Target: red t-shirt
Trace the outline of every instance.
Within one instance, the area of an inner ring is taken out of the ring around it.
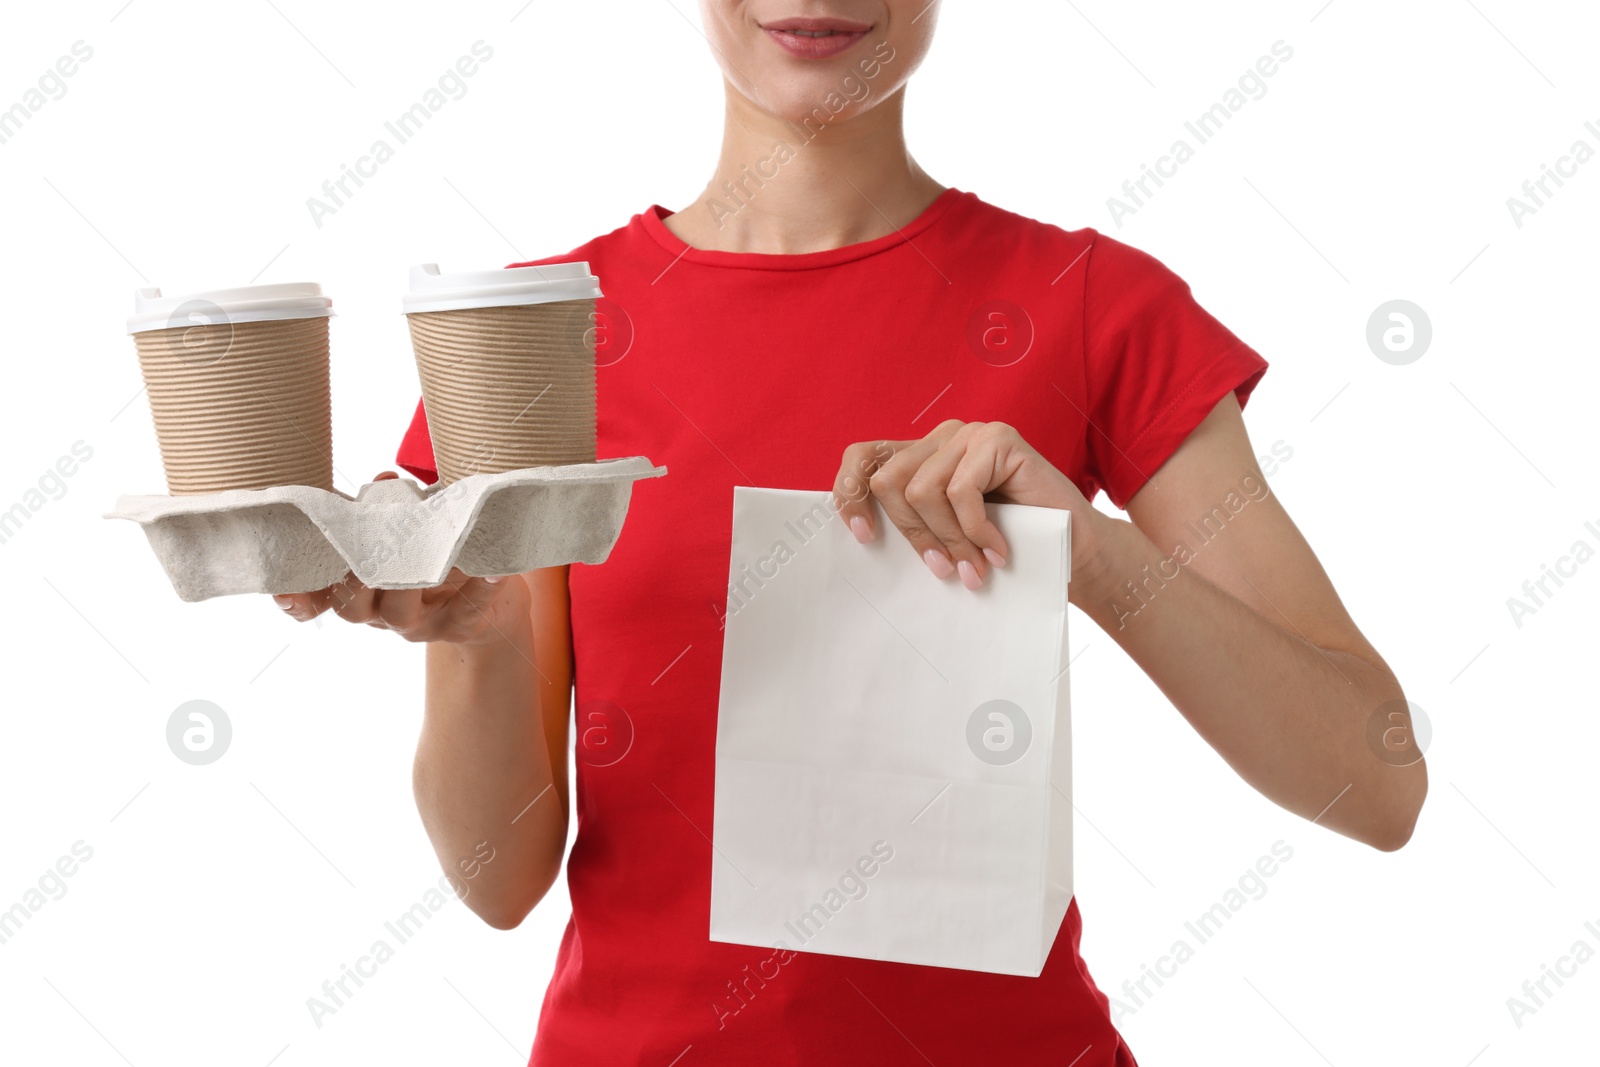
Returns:
[[[851,442],[922,437],[944,419],[1006,422],[1091,497],[1102,488],[1121,507],[1230,389],[1244,402],[1268,364],[1198,304],[1185,283],[1153,257],[1087,228],[1069,231],[1002,210],[952,187],[897,233],[837,249],[791,255],[689,250],[661,221],[672,212],[654,205],[615,231],[542,263],[587,260],[602,282],[597,339],[598,457],[644,456],[670,470],[665,478],[636,482],[623,532],[604,565],[570,567],[577,712],[576,838],[566,866],[573,912],[546,995],[530,1063],[548,1067],[839,1063],[1123,1067],[1135,1063],[1079,953],[1080,913],[1074,900],[1038,979],[714,943],[708,940],[715,738],[734,485],[828,490]],[[420,401],[395,461],[426,483],[437,478]]]

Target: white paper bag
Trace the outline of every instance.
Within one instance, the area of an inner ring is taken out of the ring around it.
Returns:
[[[933,576],[874,501],[876,540],[858,544],[823,492],[736,487],[717,733],[710,932],[713,941],[1026,976],[1039,976],[1072,896],[1067,590],[1070,571],[1068,511],[1011,504],[986,504],[1010,549],[1007,567],[993,569],[978,592]]]

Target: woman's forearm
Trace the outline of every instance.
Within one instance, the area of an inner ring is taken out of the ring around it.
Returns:
[[[1409,838],[1426,791],[1426,770],[1421,760],[1401,768],[1379,757],[1368,742],[1368,723],[1376,710],[1405,699],[1396,678],[1382,663],[1345,651],[1319,647],[1296,633],[1283,619],[1269,619],[1188,567],[1163,584],[1133,616],[1116,605],[1126,597],[1126,582],[1158,570],[1164,558],[1153,542],[1131,523],[1109,519],[1097,533],[1097,564],[1072,599],[1136,661],[1195,728],[1245,780],[1278,805],[1382,850],[1398,848]]]
[[[414,766],[414,787],[419,813],[444,869],[451,874],[465,903],[490,924],[502,929],[516,926],[549,889],[559,872],[566,836],[565,790],[557,789],[539,707],[539,675],[533,661],[532,624],[526,611],[483,644],[429,643],[426,652],[426,710]]]

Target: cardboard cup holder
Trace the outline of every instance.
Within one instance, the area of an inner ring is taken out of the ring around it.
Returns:
[[[446,485],[421,486],[407,477],[368,483],[355,496],[301,484],[194,495],[124,495],[105,516],[139,522],[180,599],[191,602],[240,593],[294,593],[326,588],[351,574],[373,589],[405,589],[438,586],[454,566],[473,576],[495,576],[572,563],[599,564],[606,560],[620,533],[634,481],[666,475],[667,469],[638,456],[471,475]]]

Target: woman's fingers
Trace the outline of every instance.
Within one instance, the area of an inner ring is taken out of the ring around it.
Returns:
[[[491,581],[486,578],[470,578],[451,601],[452,623],[459,640],[470,640],[503,638],[517,611],[526,612],[529,603],[527,585],[521,574],[513,574]]]
[[[971,590],[980,587],[989,567],[1004,565],[1005,543],[997,528],[988,518],[983,495],[989,490],[994,466],[994,449],[986,446],[977,424],[968,424],[931,455],[912,474],[904,490],[904,499],[916,512],[923,525],[941,541],[963,584]]]
[[[930,469],[931,458],[913,473],[900,492],[894,511],[889,512],[894,522],[913,540],[912,531],[925,532],[939,543],[939,548],[924,548],[921,535],[912,541],[932,571],[942,579],[954,570],[964,586],[975,589],[981,584],[981,554],[965,538],[959,521],[947,498],[939,475]],[[891,506],[886,502],[886,513]]]
[[[876,533],[873,527],[870,479],[880,465],[895,454],[896,446],[905,442],[876,441],[852,444],[845,449],[842,464],[833,486],[833,501],[836,510],[859,542],[865,543],[873,539]]]
[[[275,594],[272,599],[286,614],[297,621],[304,621],[307,615],[308,594]]]
[[[329,588],[332,610],[340,617],[352,622],[365,623],[376,617],[376,591],[366,586],[352,572],[342,581]]]
[[[369,622],[374,625],[404,633],[415,630],[424,617],[423,589],[393,589],[377,591],[374,604],[376,617]]]
[[[1009,550],[1002,534],[988,516],[984,497],[1011,476],[1012,459],[1007,459],[1008,426],[946,420],[921,440],[861,442],[847,448],[832,492],[836,508],[861,542],[873,539],[873,497],[934,574],[942,579],[955,575],[969,588],[978,589],[990,568],[1005,565]]]
[[[946,516],[939,513],[924,483],[919,483],[914,491],[930,513],[926,515],[905,495],[916,474],[926,461],[939,450],[942,439],[948,438],[951,434],[936,432],[923,439],[908,443],[886,462],[880,465],[870,480],[871,489],[889,520],[900,530],[917,554],[938,578],[943,579],[957,573],[957,564],[964,556],[952,554],[935,527],[941,527],[947,534],[953,526],[959,535],[959,524],[955,523],[953,513]],[[950,424],[944,424],[938,430],[944,431]]]
[[[908,456],[917,457],[928,455],[961,426],[958,420],[947,420],[922,439],[905,441],[883,440],[857,443],[847,447],[832,492],[834,506],[857,539],[864,543],[877,536],[870,499],[876,494],[871,479],[889,463],[904,464]]]
[[[938,465],[937,477],[967,541],[979,549],[986,560],[995,567],[1004,566],[1009,548],[1000,530],[989,518],[985,502],[986,495],[1004,482],[1007,474],[1002,468],[992,424],[967,424],[971,428],[964,434],[959,447],[943,449],[930,461]]]
[[[276,595],[274,599],[285,612],[298,621],[306,621],[330,610],[345,620],[394,631],[411,641],[471,641],[502,625],[496,616],[511,612],[519,590],[508,590],[501,584],[516,575],[484,578],[466,575],[459,567],[453,567],[439,586],[423,589],[372,589],[352,573],[327,588],[309,592]],[[378,473],[373,481],[391,480],[400,476],[391,470]]]
[[[275,595],[273,599],[290,617],[299,622],[308,621],[320,615],[332,605],[332,586],[324,589],[308,592]]]

